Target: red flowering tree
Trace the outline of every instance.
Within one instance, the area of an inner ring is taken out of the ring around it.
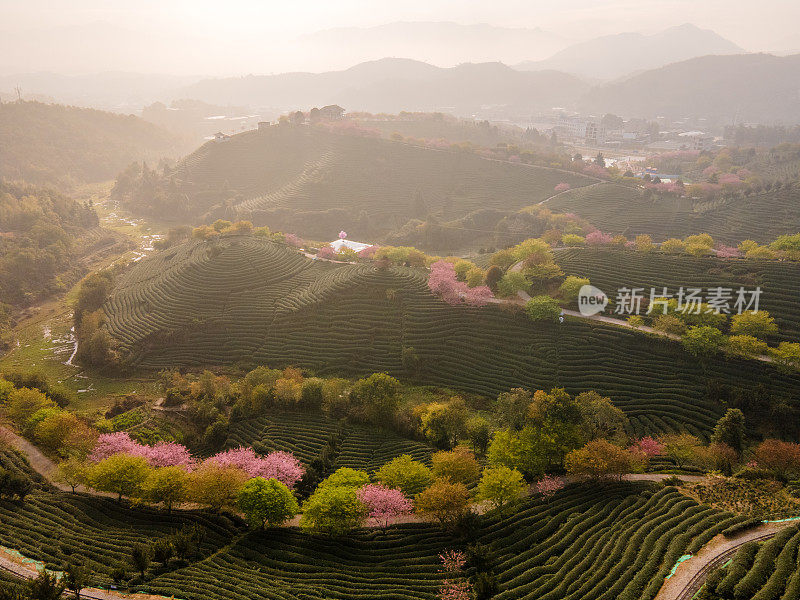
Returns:
[[[365,505],[368,511],[368,517],[377,521],[383,528],[387,527],[392,519],[412,513],[412,502],[399,490],[389,488],[379,484],[368,484],[358,490],[357,495],[360,502]]]

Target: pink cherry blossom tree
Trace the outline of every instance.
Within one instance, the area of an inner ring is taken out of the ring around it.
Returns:
[[[298,236],[294,234],[290,233],[284,234],[284,239],[287,244],[299,248],[304,245],[304,241]]]
[[[541,495],[547,500],[553,497],[557,492],[565,487],[565,482],[560,478],[546,475],[534,484],[534,490]]]
[[[217,466],[237,468],[252,477],[263,477],[267,479],[273,478],[283,483],[288,487],[293,487],[300,479],[304,473],[304,469],[297,459],[289,452],[275,452],[263,457],[258,455],[250,448],[239,447],[221,452],[209,458],[206,462]]]
[[[187,448],[179,443],[160,441],[153,446],[144,445],[132,440],[127,432],[117,432],[113,433],[100,435],[93,451],[88,458],[92,462],[99,462],[115,454],[122,453],[145,458],[152,467],[177,466],[190,467],[194,462]]]
[[[94,462],[99,462],[115,454],[122,453],[136,455],[140,455],[140,444],[131,439],[127,432],[114,432],[116,433],[101,434],[98,439],[92,452],[89,456],[89,461]]]
[[[663,455],[665,451],[665,447],[664,444],[650,436],[646,436],[637,440],[630,446],[629,450],[633,452],[639,452],[646,456],[648,459],[654,457]]]
[[[461,573],[466,564],[467,560],[464,552],[456,550],[448,550],[438,555],[442,565],[441,572],[450,575]]]
[[[336,253],[332,247],[328,246],[323,246],[318,250],[317,255],[320,258],[328,260],[335,260],[337,257]]]
[[[384,530],[392,519],[412,513],[412,502],[399,490],[390,488],[377,484],[368,484],[359,489],[357,493],[359,501],[367,507],[368,517],[376,520]]]
[[[586,244],[590,246],[594,246],[607,245],[611,243],[613,238],[610,234],[603,234],[600,230],[596,230],[587,234],[585,237]]]
[[[428,286],[432,293],[438,296],[444,301],[451,305],[467,304],[471,306],[484,306],[494,297],[488,286],[479,286],[471,288],[464,282],[458,281],[453,264],[443,260],[433,262],[428,280]]]
[[[554,191],[558,193],[566,191],[570,189],[571,189],[571,187],[569,183],[565,182],[561,182],[554,187]]]
[[[340,231],[338,235],[339,239],[345,239],[347,236],[347,234],[344,230]]]
[[[444,580],[441,585],[437,598],[440,600],[470,600],[472,596],[471,593],[471,587],[469,583],[465,581],[459,582],[448,580]]]

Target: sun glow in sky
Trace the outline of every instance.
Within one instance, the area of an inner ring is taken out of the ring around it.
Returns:
[[[795,0],[657,0],[523,0],[348,0],[291,2],[266,0],[140,0],[134,3],[120,0],[0,0],[0,70],[13,71],[42,69],[50,63],[50,70],[83,71],[111,69],[189,74],[239,74],[293,70],[321,70],[346,67],[353,53],[321,52],[304,42],[310,34],[335,27],[370,27],[397,21],[450,21],[466,25],[480,23],[509,28],[540,28],[567,43],[628,31],[653,32],[687,22],[713,30],[749,51],[800,51],[800,37],[795,30],[800,19],[800,3]],[[61,53],[60,40],[74,40],[85,45],[87,51]]]

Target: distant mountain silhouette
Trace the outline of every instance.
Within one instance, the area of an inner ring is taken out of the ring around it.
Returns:
[[[728,56],[706,56],[685,61],[642,73],[623,80],[596,87],[587,94],[579,104],[583,110],[598,112],[614,112],[620,115],[650,117],[661,115],[674,119],[688,116],[706,118],[712,123],[753,122],[767,124],[800,122],[800,54],[784,57],[765,54],[749,54]]]
[[[481,24],[464,25],[451,22],[393,22],[372,27],[346,27],[329,29],[303,36],[297,40],[300,44],[318,52],[326,52],[354,63],[386,56],[402,56],[443,66],[449,66],[466,62],[516,62],[521,60],[544,58],[565,47],[567,43],[562,37],[536,28],[510,28]]]
[[[589,88],[588,84],[571,75],[549,71],[535,72],[520,72],[500,63],[464,64],[450,68],[439,68],[426,63],[406,59],[386,58],[357,65],[347,70],[322,73],[290,73],[278,75],[203,80],[184,89],[181,96],[218,104],[241,104],[287,108],[305,108],[335,103],[352,110],[383,112],[446,110],[455,114],[467,114],[484,105],[501,105],[526,109],[541,109],[572,102]]]
[[[633,32],[604,36],[567,47],[546,60],[536,61],[526,61],[514,67],[523,70],[553,69],[587,77],[608,80],[631,74],[638,71],[656,68],[672,63],[696,57],[708,55],[743,54],[743,49],[712,31],[702,29],[690,24],[670,28],[651,36]]]

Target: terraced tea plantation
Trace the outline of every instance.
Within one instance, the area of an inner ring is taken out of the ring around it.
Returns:
[[[723,600],[731,598],[739,598],[759,600],[795,600],[800,597],[800,567],[797,562],[798,550],[800,546],[800,528],[793,526],[780,532],[772,538],[762,543],[750,542],[742,546],[730,561],[711,575],[701,593],[703,598],[710,600]]]
[[[422,271],[405,268],[377,269],[368,265],[336,265],[311,261],[290,248],[251,236],[229,236],[216,241],[191,241],[140,262],[122,278],[105,307],[109,330],[132,365],[153,369],[238,363],[304,366],[320,375],[337,374],[358,377],[380,371],[492,397],[514,386],[546,390],[560,385],[573,393],[594,389],[610,398],[627,413],[637,434],[685,430],[705,436],[723,410],[707,398],[708,383],[715,378],[748,389],[763,383],[774,397],[793,403],[800,381],[755,361],[714,361],[701,365],[684,351],[680,345],[600,323],[568,319],[564,325],[533,323],[522,313],[491,305],[480,309],[451,307],[429,294]],[[419,357],[419,372],[406,373],[401,362],[402,349],[411,347]]]
[[[242,218],[314,239],[331,239],[344,227],[353,239],[379,241],[386,233],[400,228],[411,218],[426,218],[428,212],[447,222],[479,209],[517,210],[550,196],[558,183],[565,181],[576,188],[595,182],[593,178],[546,168],[516,165],[483,159],[473,154],[431,150],[393,141],[327,133],[313,127],[271,127],[267,131],[242,133],[220,143],[210,142],[179,164],[175,175],[183,193],[188,195],[191,214],[210,217]]]
[[[132,547],[137,544],[146,544],[179,530],[185,525],[198,525],[206,530],[206,538],[200,550],[205,554],[209,554],[226,545],[239,529],[229,518],[198,512],[174,512],[169,515],[162,511],[141,507],[134,509],[118,504],[115,500],[63,493],[53,488],[34,472],[20,455],[10,450],[0,450],[0,468],[24,474],[35,482],[35,490],[22,502],[0,499],[0,545],[19,551],[26,557],[41,561],[49,568],[62,571],[73,557],[80,557],[90,570],[107,576],[98,583],[109,583],[110,573],[115,567],[122,566],[130,571],[130,556]]]
[[[630,236],[649,234],[656,241],[704,232],[711,234],[718,241],[734,245],[745,239],[753,239],[760,243],[770,242],[779,235],[800,232],[800,191],[796,186],[788,185],[777,191],[764,192],[750,196],[739,196],[708,201],[679,198],[654,193],[628,186],[606,183],[560,195],[547,203],[548,208],[556,212],[574,212],[605,232]]]
[[[492,516],[483,517],[473,541],[488,546],[501,591],[494,598],[571,600],[604,599],[644,600],[653,597],[676,560],[687,551],[693,551],[739,518],[699,505],[670,487],[657,492],[643,485],[619,484],[598,487],[571,486],[548,502],[532,499],[515,515],[503,518]],[[390,529],[386,534],[365,531],[340,540],[304,536],[291,529],[251,534],[201,563],[158,577],[149,583],[149,590],[165,595],[179,594],[188,599],[349,599],[353,598],[434,599],[442,578],[436,554],[459,544],[434,526],[408,525]]]
[[[723,287],[737,289],[741,286],[749,291],[760,285],[762,291],[759,306],[760,310],[767,310],[776,320],[779,326],[779,334],[776,339],[796,342],[800,337],[800,317],[797,313],[797,300],[800,296],[800,270],[796,263],[749,259],[720,259],[711,257],[674,256],[656,252],[647,254],[619,250],[586,248],[588,249],[567,249],[556,253],[556,260],[566,274],[588,277],[592,283],[613,299],[618,289],[639,287],[644,288],[643,294],[649,299],[651,287],[661,291],[666,285],[668,292],[676,293],[680,287],[698,287],[704,290],[713,287]]]
[[[317,457],[332,435],[341,435],[343,439],[341,449],[333,468],[348,467],[372,472],[398,455],[407,454],[418,460],[429,464],[432,448],[423,443],[401,437],[389,431],[379,431],[343,423],[326,417],[319,413],[271,411],[268,415],[233,423],[226,447],[251,446],[255,443],[262,444],[267,452],[275,450],[292,452],[299,460],[307,464]]]

